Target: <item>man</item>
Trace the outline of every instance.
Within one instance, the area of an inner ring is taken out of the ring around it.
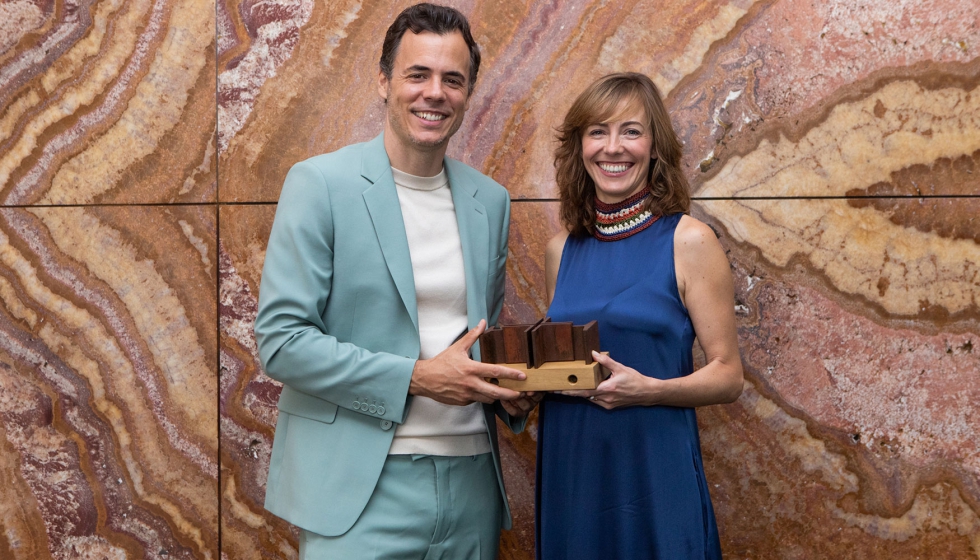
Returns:
[[[477,77],[480,55],[465,18],[454,9],[422,3],[402,12],[388,30],[382,47],[378,91],[386,106],[385,131],[375,139],[295,164],[286,178],[268,246],[255,329],[261,359],[268,375],[283,382],[266,496],[266,508],[301,528],[300,558],[496,558],[500,526],[509,528],[510,518],[499,464],[494,413],[518,431],[535,399],[487,382],[486,378],[523,379],[520,371],[471,360],[469,350],[487,324],[495,324],[503,303],[510,198],[504,188],[468,166],[444,156],[448,142],[462,122]]]

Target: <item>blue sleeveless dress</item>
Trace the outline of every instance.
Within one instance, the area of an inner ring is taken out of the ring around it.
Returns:
[[[538,560],[689,559],[721,559],[721,552],[716,523],[703,470],[695,409],[660,406],[622,408],[608,411],[584,399],[547,394],[539,407],[536,501],[536,543]],[[624,239],[610,242],[569,237],[563,250],[554,298],[548,314],[555,321],[572,321],[578,325],[597,319],[602,349],[618,361],[646,375],[666,379],[689,375],[693,370],[692,344],[696,333],[677,292],[673,253],[674,232],[682,213],[661,218],[646,229]]]

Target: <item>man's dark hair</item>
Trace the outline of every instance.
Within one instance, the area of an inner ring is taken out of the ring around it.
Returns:
[[[407,8],[399,14],[386,32],[379,64],[381,71],[390,81],[392,74],[394,60],[403,35],[408,29],[414,33],[429,32],[444,36],[459,31],[470,51],[470,74],[468,82],[468,93],[472,93],[475,86],[481,58],[479,48],[472,36],[468,22],[465,16],[454,8],[426,3],[420,3]]]

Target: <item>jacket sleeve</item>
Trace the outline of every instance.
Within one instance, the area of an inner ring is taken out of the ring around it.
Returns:
[[[508,246],[510,211],[510,201],[509,194],[505,194],[502,225],[499,235],[500,243],[496,257],[494,261],[496,269],[493,277],[493,282],[488,285],[488,290],[492,290],[493,295],[492,304],[489,310],[488,326],[493,326],[498,324],[500,314],[504,303],[506,275],[506,264],[508,253]]]
[[[321,171],[309,161],[293,165],[285,181],[269,240],[261,281],[258,311],[254,328],[261,362],[266,374],[298,391],[360,413],[401,423],[404,419],[408,390],[415,359],[382,352],[372,352],[353,344],[340,341],[329,333],[323,318],[332,287],[334,234],[329,189]],[[368,411],[365,402],[376,405]]]

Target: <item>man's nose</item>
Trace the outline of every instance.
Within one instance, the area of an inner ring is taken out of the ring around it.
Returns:
[[[424,92],[427,99],[443,99],[445,96],[445,91],[441,79],[434,77],[427,82]]]

